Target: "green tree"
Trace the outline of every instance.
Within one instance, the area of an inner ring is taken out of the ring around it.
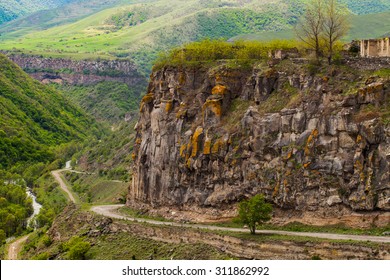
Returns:
[[[266,203],[263,195],[259,194],[248,200],[241,201],[239,205],[239,219],[241,223],[248,226],[250,230],[251,234],[255,234],[256,226],[257,224],[261,224],[271,219],[272,206],[270,203]]]

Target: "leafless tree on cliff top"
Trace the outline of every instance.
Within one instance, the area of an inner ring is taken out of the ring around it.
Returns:
[[[328,55],[328,61],[330,65],[334,54],[334,49],[336,42],[340,40],[344,36],[348,33],[349,27],[348,17],[346,14],[346,9],[339,4],[337,0],[328,0],[325,11],[323,30],[324,29],[325,42]]]
[[[323,0],[311,0],[307,5],[306,10],[303,16],[298,23],[295,30],[297,37],[315,51],[316,58],[319,59],[321,55],[321,44],[323,33],[324,20],[323,5],[324,7]]]
[[[334,49],[335,45],[341,38],[347,34],[349,28],[348,19],[345,8],[340,4],[338,0],[311,0],[307,5],[305,13],[297,25],[295,29],[298,38],[305,43],[314,50],[318,61],[325,49],[327,53],[329,64],[330,64],[334,55]]]

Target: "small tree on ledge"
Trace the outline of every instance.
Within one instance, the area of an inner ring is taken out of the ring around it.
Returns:
[[[263,195],[259,194],[250,199],[239,202],[239,219],[241,223],[248,226],[251,234],[255,234],[257,224],[261,225],[261,224],[270,220],[271,218],[272,206],[270,203],[266,203]]]

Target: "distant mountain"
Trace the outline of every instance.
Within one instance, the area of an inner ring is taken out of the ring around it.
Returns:
[[[41,10],[45,10],[57,7],[73,2],[78,0],[2,0],[0,3],[0,24],[4,23],[17,18],[24,15],[30,14],[37,11]]]
[[[60,144],[69,142],[73,140],[81,139],[85,138],[87,134],[94,130],[93,122],[79,109],[73,105],[58,92],[32,79],[15,64],[8,59],[4,55],[0,54],[0,169],[7,169],[12,166],[36,162],[49,162],[54,159],[54,147]]]

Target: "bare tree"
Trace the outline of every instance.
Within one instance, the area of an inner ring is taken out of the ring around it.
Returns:
[[[349,29],[349,22],[348,17],[346,14],[346,9],[336,0],[328,0],[324,12],[323,31],[324,35],[325,43],[328,54],[328,61],[331,65],[334,52],[334,47],[337,41],[339,41],[342,37],[346,35]]]
[[[321,44],[323,36],[324,22],[324,5],[323,0],[311,0],[307,5],[306,10],[303,16],[300,20],[295,28],[295,30],[297,37],[311,48],[315,50],[315,54],[318,61],[321,55]]]

